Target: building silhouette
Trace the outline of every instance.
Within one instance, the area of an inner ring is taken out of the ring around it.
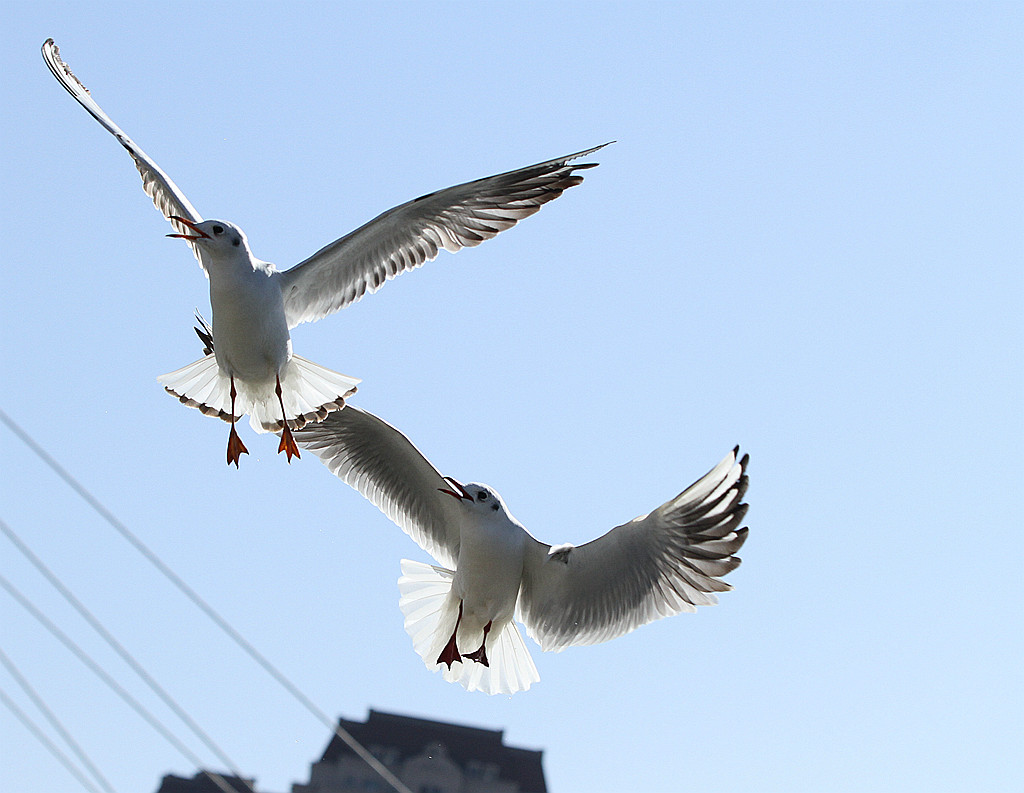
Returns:
[[[386,713],[370,709],[366,722],[339,719],[339,724],[370,752],[414,793],[548,793],[542,767],[542,751],[511,747],[503,743],[503,730],[491,730]],[[361,759],[336,735],[332,735],[321,758],[310,766],[309,782],[292,784],[291,793],[393,793],[392,787]],[[191,778],[165,775],[157,793],[223,793],[207,771],[200,771]],[[228,787],[243,793],[255,793],[254,780],[221,774]]]
[[[547,793],[541,761],[543,751],[518,748],[504,745],[502,730],[490,730],[380,712],[371,709],[365,723],[340,719],[338,723],[379,760],[414,793]],[[293,784],[291,793],[392,793],[392,788],[336,735],[331,738],[320,760],[312,764],[309,782]]]
[[[223,793],[223,789],[212,779],[209,771],[198,771],[191,779],[170,774],[164,776],[158,789],[157,793]],[[252,793],[255,780],[226,774],[219,774],[220,778],[228,787],[241,793]]]

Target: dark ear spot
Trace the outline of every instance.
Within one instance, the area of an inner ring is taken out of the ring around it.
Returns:
[[[492,511],[496,511],[499,510],[499,506],[497,502],[493,503],[491,507]]]
[[[240,245],[240,239],[239,237],[235,237],[232,242],[233,246],[235,247],[239,247]]]

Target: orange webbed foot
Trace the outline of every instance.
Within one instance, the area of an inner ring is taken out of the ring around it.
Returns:
[[[464,658],[468,659],[481,664],[486,667],[489,667],[489,663],[486,654],[484,645],[482,644],[480,648],[473,652],[464,654]]]
[[[449,669],[454,662],[462,662],[462,657],[458,651],[456,639],[460,622],[463,614],[463,604],[460,599],[457,618],[453,632],[445,647],[440,654],[436,662],[437,664],[445,663]]]
[[[281,434],[281,439],[277,453],[285,452],[289,463],[293,457],[300,459],[299,449],[295,441],[291,430],[285,425]]]
[[[227,462],[229,465],[234,463],[238,469],[239,460],[241,455],[249,453],[232,423],[227,449]]]
[[[489,621],[484,628],[483,635],[483,640],[479,649],[470,653],[465,654],[465,658],[481,664],[486,667],[490,666],[487,658],[485,649],[487,636],[492,626],[492,621]]]
[[[462,657],[457,649],[455,632],[452,636],[438,658],[437,663],[443,663],[447,665],[449,670],[454,662],[462,661]]]

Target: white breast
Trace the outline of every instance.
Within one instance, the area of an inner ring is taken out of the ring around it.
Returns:
[[[468,633],[483,629],[487,622],[503,623],[513,617],[522,577],[525,533],[502,516],[497,520],[471,521],[462,529],[459,558],[452,587],[453,594],[462,599],[464,611],[463,623]]]
[[[247,261],[244,267],[210,267],[210,294],[215,342],[215,352],[219,366],[229,375],[233,375],[251,384],[272,384],[291,356],[291,346],[280,289],[275,276],[260,268],[254,269]]]

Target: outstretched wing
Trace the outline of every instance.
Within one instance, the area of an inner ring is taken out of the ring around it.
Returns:
[[[453,569],[459,553],[458,501],[438,491],[451,487],[414,445],[398,430],[370,413],[349,405],[342,410],[331,414],[320,423],[307,425],[293,433],[299,445],[317,455],[330,471],[359,492],[399,526],[442,565]]]
[[[90,93],[60,57],[59,49],[51,38],[42,44],[42,55],[49,69],[60,83],[100,124],[112,134],[131,156],[142,178],[144,190],[164,216],[170,221],[178,233],[193,233],[186,226],[170,219],[174,215],[180,216],[196,223],[203,221],[201,217],[176,185],[137,144],[122,131],[92,98]],[[195,256],[202,264],[197,247],[189,241]]]
[[[538,211],[540,207],[584,180],[576,171],[596,167],[596,162],[573,165],[569,162],[592,153],[609,144],[509,172],[443,189],[390,209],[365,225],[329,245],[296,266],[281,273],[281,285],[289,327],[322,318],[376,291],[385,281],[435,258],[442,247],[452,253],[481,243]]]
[[[746,470],[748,455],[737,461],[738,446],[704,477],[653,512],[614,529],[598,539],[581,546],[549,546],[534,540],[528,551],[519,603],[520,616],[529,634],[546,650],[561,650],[571,645],[595,644],[615,638],[653,620],[717,603],[715,592],[731,590],[732,586],[718,579],[737,567],[741,560],[733,555],[746,540],[748,529],[738,527],[748,508],[741,501],[748,485]]]

